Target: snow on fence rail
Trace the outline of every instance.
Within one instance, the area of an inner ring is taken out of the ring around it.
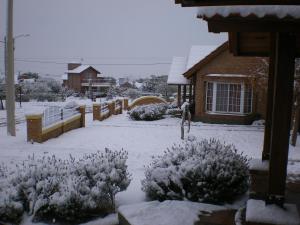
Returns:
[[[50,106],[44,110],[43,117],[42,122],[43,120],[43,127],[47,127],[58,122],[69,118],[76,115],[79,115],[79,113],[75,108],[71,109],[65,109],[58,106]]]
[[[66,109],[58,107],[50,107],[45,110],[44,113],[26,115],[27,127],[27,141],[36,142],[41,143],[51,138],[57,137],[63,133],[68,132],[68,131],[82,127],[85,127],[85,106],[81,106],[76,109]]]

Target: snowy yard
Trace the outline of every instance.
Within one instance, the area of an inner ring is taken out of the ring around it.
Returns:
[[[7,137],[5,125],[0,127],[0,163],[13,164],[24,159],[29,155],[41,155],[46,154],[50,155],[54,154],[59,157],[66,158],[71,154],[77,158],[85,154],[102,150],[106,147],[115,150],[123,149],[129,152],[128,161],[129,172],[132,174],[132,181],[127,190],[117,195],[117,205],[121,205],[141,202],[145,201],[145,195],[141,190],[141,181],[144,177],[144,165],[148,165],[151,160],[151,156],[160,154],[174,143],[181,143],[180,136],[180,120],[176,118],[167,118],[160,120],[151,122],[139,121],[133,121],[125,114],[113,116],[102,122],[92,120],[92,113],[86,114],[86,127],[68,132],[57,138],[49,140],[42,144],[31,144],[26,141],[26,124],[22,117],[29,110],[41,110],[43,106],[34,103],[23,103],[25,109],[19,114],[20,122],[17,126],[17,137]],[[252,158],[260,158],[262,149],[263,139],[263,127],[256,126],[221,125],[205,124],[200,123],[192,123],[190,134],[200,138],[215,138],[235,145],[237,149]],[[289,173],[295,173],[300,174],[299,162],[300,160],[300,142],[297,147],[290,147],[289,159],[293,161],[289,163]],[[2,121],[4,119],[4,110],[0,113]]]

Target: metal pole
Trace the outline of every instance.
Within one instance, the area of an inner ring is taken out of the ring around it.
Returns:
[[[6,46],[7,56],[6,54],[7,60],[7,65],[6,86],[6,99],[7,119],[7,131],[8,135],[15,136],[16,136],[15,123],[15,92],[14,71],[14,50],[13,29],[13,0],[8,0],[7,13],[7,35]]]

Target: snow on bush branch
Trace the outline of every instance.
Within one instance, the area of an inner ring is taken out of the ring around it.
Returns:
[[[125,190],[128,186],[130,182],[130,176],[128,172],[126,163],[128,155],[126,151],[112,151],[106,148],[104,153],[99,152],[85,156],[79,160],[75,160],[72,156],[67,160],[58,159],[55,156],[38,158],[31,156],[21,164],[10,170],[5,167],[0,167],[0,220],[14,222],[19,222],[24,212],[32,215],[34,220],[39,220],[82,221],[93,216],[104,215],[114,210],[114,200],[116,193]]]
[[[131,111],[129,111],[130,118],[134,120],[144,120],[149,121],[162,119],[168,107],[168,105],[163,103],[158,103],[160,104],[155,104],[143,105],[134,107]]]
[[[187,199],[193,201],[217,203],[232,201],[238,195],[242,194],[248,189],[248,159],[241,154],[238,154],[236,148],[232,145],[226,145],[215,139],[198,141],[189,139],[182,145],[175,145],[165,151],[163,155],[154,157],[152,162],[146,169],[145,174],[145,178],[142,182],[142,190],[152,199],[162,200],[171,199],[183,200]]]

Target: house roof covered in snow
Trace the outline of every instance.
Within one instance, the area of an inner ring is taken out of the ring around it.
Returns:
[[[230,17],[254,17],[258,18],[271,17],[279,19],[289,18],[300,19],[300,6],[296,5],[264,5],[266,6],[258,5],[251,6],[213,6],[199,7],[198,12],[198,18],[211,18],[216,16],[225,18]]]
[[[101,74],[100,72],[93,67],[89,65],[81,65],[77,67],[72,70],[69,70],[65,73],[68,73],[79,74],[88,69],[91,68],[97,72],[97,74]]]
[[[190,80],[186,79],[183,75],[185,72],[189,70],[200,61],[202,60],[213,51],[216,49],[216,46],[196,45],[191,47],[188,57],[175,57],[173,58],[169,74],[167,83],[170,84],[182,84],[182,85],[191,83],[190,82]]]
[[[169,84],[177,85],[182,84],[189,84],[189,80],[184,77],[183,74],[184,73],[186,68],[187,58],[185,57],[173,57],[172,63],[170,69],[167,82]]]
[[[216,46],[212,46],[198,45],[194,45],[196,46],[192,46],[190,50],[188,59],[186,67],[186,71],[188,70],[196,64],[203,59],[218,47]]]
[[[212,60],[220,53],[228,49],[228,42],[226,42],[224,43],[218,47],[214,47],[214,49],[212,48],[206,50],[212,50],[210,51],[211,52],[207,51],[207,54],[203,57],[200,58],[200,60],[187,69],[183,75],[188,78],[192,76],[193,76],[193,74],[203,66],[205,65]]]

